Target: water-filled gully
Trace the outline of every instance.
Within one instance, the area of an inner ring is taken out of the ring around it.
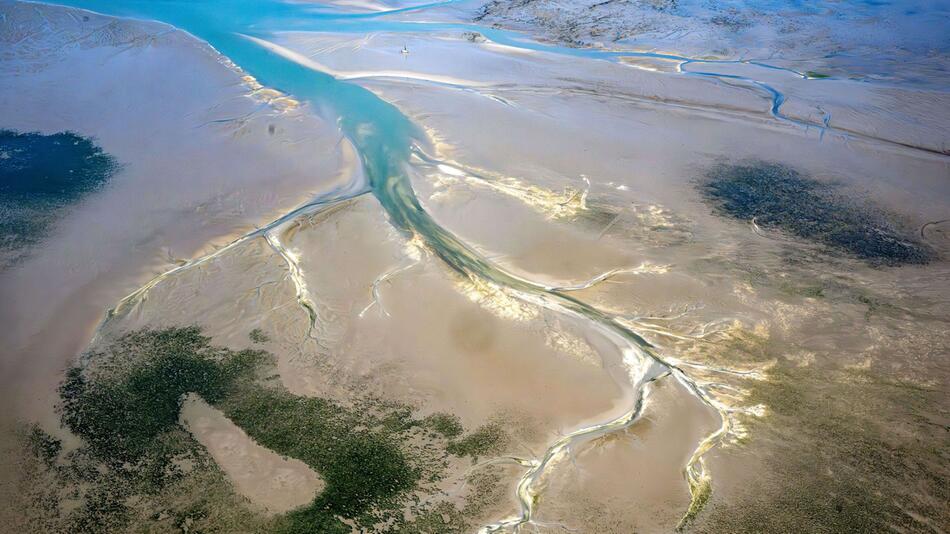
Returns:
[[[286,24],[287,29],[300,29],[309,22],[325,30],[350,28],[344,18],[316,12],[304,5],[276,1],[222,0],[195,2],[72,0],[63,3],[112,15],[158,20],[180,28],[207,42],[262,83],[290,94],[337,120],[342,131],[358,151],[364,173],[347,186],[329,192],[211,254],[193,260],[160,275],[118,303],[106,316],[105,322],[127,311],[145,298],[151,288],[172,275],[213,260],[222,253],[250,239],[263,238],[284,261],[296,289],[296,298],[313,325],[319,318],[306,287],[297,258],[280,239],[281,226],[363,192],[372,192],[389,216],[390,222],[407,237],[418,241],[460,276],[487,285],[521,300],[586,322],[617,348],[616,361],[606,366],[627,396],[626,409],[604,421],[577,429],[553,442],[539,459],[512,459],[526,469],[516,489],[521,506],[518,514],[483,527],[484,532],[510,530],[534,520],[536,499],[542,487],[542,479],[567,453],[598,437],[626,429],[638,421],[652,381],[670,376],[696,400],[720,414],[720,427],[700,441],[683,469],[693,502],[684,519],[694,513],[708,495],[710,477],[703,455],[722,441],[729,431],[731,410],[708,392],[709,383],[700,383],[682,369],[699,365],[680,361],[666,355],[619,319],[568,294],[568,288],[548,287],[514,275],[485,258],[438,223],[423,208],[412,189],[413,152],[428,144],[420,130],[396,108],[366,89],[313,70],[262,47],[241,35],[258,35]],[[378,29],[418,31],[420,25],[377,21],[378,15],[360,17],[362,24]],[[506,40],[517,46],[528,46],[496,30],[477,28],[493,40]],[[617,57],[617,53],[563,49],[564,53],[599,58]],[[781,93],[769,89],[774,95],[772,113],[780,119]],[[695,62],[687,58],[657,54],[639,54],[681,61],[681,68]],[[530,45],[547,50],[555,47]]]

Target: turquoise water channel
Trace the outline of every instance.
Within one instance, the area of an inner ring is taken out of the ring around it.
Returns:
[[[566,451],[598,437],[627,428],[639,419],[648,385],[660,377],[672,377],[697,400],[720,413],[721,427],[694,446],[695,450],[684,470],[694,505],[701,504],[708,476],[703,457],[728,431],[728,420],[722,406],[698,383],[650,343],[610,315],[558,289],[517,277],[491,262],[438,223],[424,210],[414,193],[410,177],[410,157],[416,144],[426,144],[421,130],[393,106],[359,85],[342,81],[271,52],[247,36],[268,40],[276,31],[293,30],[355,32],[477,29],[490,39],[512,45],[599,59],[612,59],[617,53],[561,48],[531,42],[506,32],[459,24],[424,24],[385,20],[385,14],[360,14],[334,13],[326,6],[270,0],[69,0],[61,3],[109,15],[160,21],[186,31],[209,44],[263,84],[278,89],[312,105],[326,119],[335,121],[357,150],[372,193],[386,211],[392,224],[408,237],[420,238],[431,252],[462,277],[487,283],[519,299],[587,323],[616,346],[616,365],[611,366],[629,401],[624,412],[606,421],[578,429],[555,441],[525,472],[516,490],[521,506],[520,513],[483,528],[487,532],[507,530],[532,521],[540,478]],[[268,232],[296,215],[296,211],[245,237],[266,237],[280,251],[279,241]],[[156,281],[188,266],[183,266],[161,276],[130,297],[146,292]],[[653,56],[688,61],[685,57],[644,54]],[[196,259],[190,266],[210,260],[213,256]],[[304,296],[297,295],[304,308],[309,305]]]

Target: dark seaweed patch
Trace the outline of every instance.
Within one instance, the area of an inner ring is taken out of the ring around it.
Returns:
[[[17,251],[35,244],[45,236],[63,208],[102,186],[113,174],[117,168],[115,160],[89,139],[70,132],[47,135],[36,133],[20,133],[9,130],[0,130],[0,249],[7,252],[15,260],[18,256]]]
[[[442,524],[443,531],[456,532],[471,527],[461,516],[466,512],[444,502],[439,509],[414,504],[416,519],[408,520],[401,511],[412,493],[440,480],[450,451],[458,455],[486,453],[502,438],[503,430],[489,424],[456,443],[447,441],[462,435],[464,428],[452,414],[437,414],[418,420],[407,405],[365,398],[348,407],[324,398],[297,396],[261,378],[271,372],[272,356],[257,350],[234,351],[212,345],[197,327],[134,331],[120,338],[102,352],[86,355],[87,367],[70,369],[60,388],[60,411],[63,424],[87,444],[67,454],[61,466],[56,461],[61,454],[59,442],[37,429],[27,436],[27,449],[61,485],[78,494],[81,505],[62,518],[62,527],[52,530],[76,532],[119,531],[136,522],[171,523],[186,531],[212,530],[239,521],[252,521],[255,532],[318,533],[351,532],[351,524],[364,531],[386,524],[389,531],[424,532],[428,525]],[[281,454],[301,460],[318,471],[327,487],[310,505],[273,519],[248,516],[231,493],[221,491],[223,477],[201,446],[178,424],[181,403],[186,393],[196,393],[225,414],[258,443]],[[143,520],[143,502],[153,507]],[[47,510],[59,510],[55,498]],[[183,497],[176,488],[188,488]]]
[[[488,454],[497,453],[507,444],[509,437],[504,428],[499,423],[493,422],[481,426],[463,438],[459,440],[451,442],[447,448],[448,452],[460,456],[470,456],[477,459],[477,457]]]
[[[70,132],[47,135],[36,133],[19,133],[8,130],[0,130],[0,194],[5,198],[19,201],[40,200],[55,200],[72,201],[100,185],[115,168],[115,161],[89,139]]]
[[[71,368],[60,388],[63,423],[95,449],[98,455],[113,462],[135,462],[153,447],[155,438],[177,425],[183,395],[195,392],[211,403],[221,401],[236,378],[246,374],[263,358],[263,353],[254,351],[226,352],[227,359],[218,359],[226,354],[209,346],[207,338],[201,336],[197,328],[190,328],[137,332],[122,339],[123,347],[136,347],[139,363],[116,379],[88,380],[79,368]]]
[[[264,343],[269,342],[270,338],[261,328],[255,328],[249,332],[249,338],[252,342],[257,343]]]
[[[366,418],[325,399],[297,397],[285,391],[252,385],[247,385],[218,405],[228,417],[262,445],[282,454],[302,460],[319,472],[327,483],[327,487],[309,508],[290,514],[285,531],[298,532],[318,519],[320,524],[330,524],[333,517],[357,518],[374,507],[386,504],[400,494],[415,487],[421,473],[409,464],[393,434],[366,429]]]
[[[34,425],[29,430],[26,437],[26,442],[28,447],[33,455],[39,458],[48,466],[52,466],[56,461],[62,450],[62,442],[47,433],[38,426]]]
[[[457,438],[463,431],[463,427],[457,416],[451,414],[439,412],[431,415],[424,420],[430,428],[447,438]]]
[[[818,181],[784,165],[764,162],[752,162],[741,164],[717,164],[708,171],[700,188],[703,195],[721,214],[747,221],[755,221],[759,226],[778,230],[843,251],[875,264],[924,264],[934,259],[934,252],[911,233],[900,230],[896,217],[870,205],[862,205],[846,199],[831,185]]]

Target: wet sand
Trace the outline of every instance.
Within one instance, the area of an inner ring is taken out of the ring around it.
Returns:
[[[927,321],[935,321],[925,331],[941,331],[947,308],[946,293],[936,288],[948,275],[943,259],[929,266],[881,269],[832,254],[808,244],[716,217],[694,192],[704,168],[718,161],[768,160],[782,162],[836,183],[860,202],[872,202],[897,212],[909,228],[919,228],[947,212],[946,159],[902,144],[901,127],[917,136],[927,131],[910,111],[883,139],[811,129],[770,120],[764,107],[740,85],[711,103],[706,80],[684,77],[664,79],[664,89],[683,93],[689,112],[656,100],[617,98],[622,80],[657,77],[653,74],[632,74],[610,65],[588,67],[606,71],[589,91],[573,77],[567,89],[556,73],[573,67],[571,60],[551,57],[551,69],[539,75],[520,64],[549,59],[535,52],[524,56],[475,45],[460,35],[446,35],[432,42],[380,34],[340,53],[329,36],[286,34],[279,43],[343,77],[350,77],[393,101],[426,129],[434,143],[418,161],[417,192],[436,219],[511,271],[554,287],[577,285],[615,269],[631,269],[579,293],[580,297],[621,315],[635,329],[683,363],[731,410],[728,443],[745,443],[751,427],[768,428],[769,405],[757,403],[771,368],[813,366],[815,375],[868,369],[937,390],[947,375],[940,355],[946,352],[947,338],[913,332]],[[849,103],[836,114],[866,124],[888,119],[874,88],[867,93],[843,84]],[[755,472],[732,466],[739,449],[727,448],[710,456],[716,494],[733,492]],[[534,91],[507,85],[504,72],[516,72],[533,87],[559,88]],[[939,150],[945,137],[933,119],[942,115],[934,109],[927,143]],[[518,64],[492,72],[459,69],[480,61]],[[837,89],[822,86],[818,108],[832,108]],[[410,56],[394,59],[395,40],[409,42]],[[875,303],[891,301],[891,311],[917,309],[900,320]],[[941,412],[938,402],[913,416],[931,419]],[[585,206],[576,211],[564,207],[586,191]],[[810,93],[788,89],[795,97],[789,115]],[[372,70],[388,61],[402,61],[398,70]],[[763,439],[752,454],[768,454],[773,445]],[[884,419],[900,418],[900,404],[891,404]],[[672,472],[656,477],[675,485],[681,478]],[[626,524],[633,526],[650,514],[635,513]],[[931,437],[934,431],[925,424],[913,432]],[[922,105],[927,99],[908,98],[903,106]],[[734,100],[752,107],[736,114]],[[574,510],[574,523],[590,511]],[[668,526],[651,525],[645,531],[664,531]],[[442,60],[451,57],[472,57],[468,62]],[[878,128],[854,126],[870,133]]]
[[[205,45],[164,25],[124,21],[58,8],[5,1],[2,39],[7,44],[0,68],[2,72],[0,111],[6,128],[49,133],[68,130],[92,137],[122,168],[105,190],[68,211],[52,234],[19,265],[0,273],[0,316],[6,325],[2,361],[6,393],[14,404],[8,415],[50,419],[51,393],[63,369],[85,345],[106,310],[153,275],[274,218],[318,193],[348,182],[356,173],[353,156],[332,125],[327,125],[289,98],[261,87]],[[121,91],[113,82],[122,79]]]
[[[697,531],[780,531],[817,507],[807,519],[834,531],[828,506],[847,511],[838,527],[890,524],[915,532],[940,523],[940,482],[947,474],[939,452],[946,425],[946,318],[950,309],[946,242],[933,238],[939,259],[925,266],[881,267],[715,213],[696,190],[708,167],[722,161],[775,160],[834,183],[858,200],[876,203],[922,232],[949,211],[943,91],[892,91],[838,79],[817,84],[776,75],[767,81],[793,96],[782,117],[770,112],[770,98],[745,84],[471,41],[461,34],[376,34],[369,38],[301,32],[280,34],[260,43],[297,62],[365,86],[394,104],[428,133],[408,164],[416,196],[434,220],[512,275],[593,305],[648,341],[680,374],[664,374],[648,384],[645,405],[629,427],[576,441],[577,448],[547,449],[570,433],[622,417],[637,400],[622,345],[588,319],[449,268],[423,238],[394,230],[378,200],[366,195],[295,217],[159,279],[121,305],[93,342],[96,349],[137,328],[198,324],[221,347],[264,349],[275,355],[275,380],[291,394],[357,406],[369,396],[407,406],[417,417],[452,413],[466,429],[503,428],[505,436],[485,459],[446,454],[443,479],[412,494],[426,504],[449,503],[465,511],[467,525],[500,525],[526,518],[543,531],[666,532],[681,524]],[[10,376],[32,392],[16,416],[47,421],[61,367],[84,347],[100,314],[144,281],[163,247],[191,258],[321,191],[358,177],[348,145],[308,109],[264,98],[209,50],[174,32],[115,56],[112,43],[69,51],[81,65],[102,61],[121,74],[168,48],[168,58],[193,57],[205,90],[169,103],[195,107],[152,135],[153,146],[120,138],[137,106],[101,105],[124,111],[121,121],[68,120],[129,166],[102,197],[79,207],[21,269],[3,275],[17,325]],[[182,417],[240,494],[273,513],[306,504],[320,488],[319,474],[263,448],[212,407],[191,402]],[[890,486],[908,510],[896,512],[846,482],[869,476],[868,494]],[[19,69],[9,91],[65,74],[55,62],[29,74]],[[103,258],[65,275],[63,258],[82,243]],[[929,470],[917,487],[891,471],[893,450],[901,450],[912,476]],[[472,474],[497,470],[487,493],[473,491]],[[78,103],[50,86],[44,96],[72,111]],[[61,123],[34,124],[21,115],[17,129],[55,131]],[[89,23],[64,10],[42,7],[68,25]],[[543,461],[546,449],[555,453],[527,487],[518,481]],[[146,154],[187,151],[194,155],[172,162]],[[831,498],[816,490],[827,475],[838,484]],[[828,129],[795,122],[823,122],[816,109],[835,117]],[[153,198],[146,220],[132,199]],[[244,114],[248,118],[208,127],[206,121]],[[101,233],[103,206],[119,206]],[[823,419],[820,400],[831,396],[832,415]],[[176,187],[166,185],[187,168],[189,178]],[[150,24],[120,23],[148,35]],[[816,446],[831,464],[811,461]],[[293,478],[293,491],[269,491]],[[168,132],[198,132],[186,142]],[[53,310],[33,303],[68,302]],[[68,318],[72,331],[54,327]],[[842,409],[857,401],[869,409]]]
[[[184,402],[181,413],[182,424],[204,446],[233,483],[238,492],[270,514],[285,512],[310,503],[326,484],[302,461],[282,457],[258,444],[217,410],[196,396],[190,396]]]

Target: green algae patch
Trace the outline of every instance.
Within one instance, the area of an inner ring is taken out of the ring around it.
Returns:
[[[85,440],[99,455],[112,461],[134,462],[153,447],[153,439],[177,426],[183,395],[195,392],[212,404],[223,399],[236,379],[245,376],[261,362],[264,353],[252,351],[232,352],[211,347],[196,327],[138,332],[125,336],[119,343],[120,349],[135,349],[136,362],[128,369],[114,377],[101,373],[91,381],[79,368],[71,368],[60,388],[62,420],[65,426]],[[91,356],[102,360],[104,354]]]
[[[42,240],[65,208],[102,187],[118,169],[115,159],[106,153],[91,140],[70,132],[64,132],[48,135],[37,133],[23,133],[0,129],[0,252],[4,256],[3,263],[9,264],[24,256],[25,250]]]
[[[809,70],[805,72],[805,77],[809,79],[826,79],[832,77],[828,74]]]
[[[697,484],[693,489],[694,493],[687,511],[677,526],[676,531],[684,531],[688,525],[693,522],[706,506],[712,495],[712,485],[708,479],[704,479]]]
[[[431,415],[425,419],[426,425],[436,432],[447,438],[455,438],[462,434],[464,429],[458,417],[452,414],[444,413],[439,412]]]
[[[249,332],[248,336],[251,341],[255,343],[264,343],[269,342],[270,338],[262,329],[258,328],[254,328]]]
[[[779,286],[779,290],[783,293],[792,296],[796,296],[805,298],[818,299],[825,297],[825,288],[820,285],[811,285],[807,284],[801,285],[786,281],[783,281]]]
[[[62,443],[60,439],[55,438],[36,425],[32,425],[29,429],[26,436],[26,443],[32,455],[42,460],[48,466],[53,466],[58,458],[62,450]]]
[[[761,227],[776,230],[844,252],[873,264],[895,265],[927,263],[935,259],[935,251],[920,241],[914,233],[903,229],[898,217],[870,204],[862,204],[844,197],[833,185],[816,180],[788,166],[766,162],[749,162],[738,164],[718,164],[708,170],[700,186],[700,192],[719,214],[744,221],[750,221]]]
[[[399,495],[415,487],[420,477],[420,472],[411,466],[392,433],[365,428],[368,422],[363,415],[350,411],[324,399],[297,397],[285,391],[252,385],[246,385],[216,406],[261,445],[284,455],[302,460],[317,471],[328,485],[310,508],[290,514],[284,530],[288,532],[301,532],[301,528],[318,519],[322,524],[330,524],[335,516],[357,518],[373,508],[389,504]]]
[[[226,478],[203,448],[187,432],[177,429],[163,435],[156,442],[152,457],[135,465],[106,466],[87,446],[63,453],[57,462],[49,463],[28,446],[17,452],[16,461],[20,471],[16,485],[19,489],[10,505],[16,507],[18,512],[6,526],[10,531],[27,534],[143,532],[267,532],[271,521],[248,508],[244,500],[233,492]],[[160,485],[154,483],[155,471],[163,473]],[[160,453],[166,454],[165,462],[157,460]],[[44,440],[56,440],[47,434]]]
[[[743,489],[725,501],[713,500],[688,531],[707,533],[815,532],[820,533],[922,532],[950,521],[950,513],[944,504],[950,500],[950,487],[946,483],[950,474],[950,432],[928,422],[938,416],[943,391],[916,384],[885,378],[866,370],[821,370],[795,367],[785,363],[771,371],[771,380],[751,384],[749,402],[765,404],[769,417],[746,421],[753,437],[749,446],[758,447],[762,467]]]
[[[504,432],[499,424],[489,424],[460,439],[465,430],[456,416],[442,412],[418,419],[407,405],[365,397],[346,404],[324,398],[295,396],[273,380],[273,356],[258,350],[233,350],[214,346],[198,327],[132,331],[99,351],[83,355],[84,365],[69,369],[60,387],[59,411],[64,427],[82,439],[84,445],[64,453],[61,443],[36,427],[23,435],[25,462],[33,466],[27,484],[38,491],[22,495],[24,511],[38,527],[23,532],[95,532],[142,531],[322,533],[361,531],[412,532],[461,532],[473,529],[471,514],[483,508],[475,502],[462,505],[426,496],[437,495],[450,455],[477,455],[496,450]],[[285,456],[299,459],[319,473],[327,486],[309,505],[274,518],[247,506],[204,448],[178,422],[185,395],[196,394],[223,413],[259,444]],[[483,499],[485,492],[472,490],[472,499]]]
[[[457,456],[470,456],[474,459],[484,455],[500,453],[503,447],[507,444],[509,437],[504,427],[499,422],[490,422],[478,428],[459,440],[451,442],[447,447],[447,451]]]

